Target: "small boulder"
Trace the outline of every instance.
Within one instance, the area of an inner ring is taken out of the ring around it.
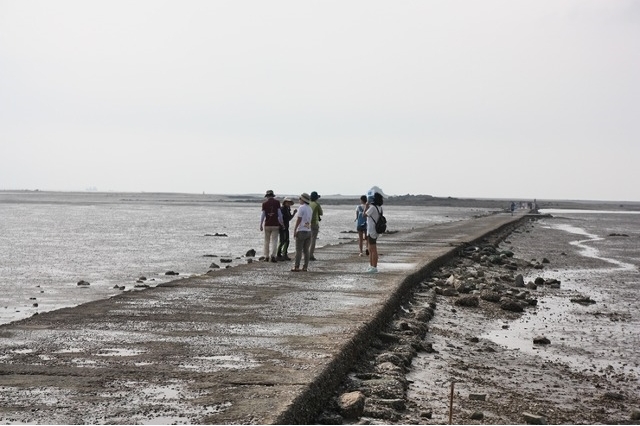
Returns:
[[[90,284],[90,283],[84,280],[80,280],[77,284],[79,286],[89,286]]]
[[[253,249],[251,249],[247,251],[245,255],[247,257],[255,257],[256,255],[256,251]]]
[[[353,392],[345,393],[339,396],[338,401],[337,401],[340,414],[345,418],[350,419],[357,419],[361,417],[363,413],[365,404],[365,396],[362,392],[358,391]]]
[[[515,278],[515,287],[525,287],[524,278],[522,274],[518,274]]]

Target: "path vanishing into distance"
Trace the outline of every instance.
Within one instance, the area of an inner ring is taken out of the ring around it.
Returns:
[[[227,423],[312,423],[356,361],[362,348],[384,326],[413,287],[465,245],[476,242],[494,231],[516,226],[526,215],[497,214],[384,235],[379,240],[379,274],[365,274],[368,259],[358,256],[357,241],[319,248],[315,253],[319,260],[311,263],[309,272],[290,273],[292,262],[255,262],[167,283],[141,291],[126,292],[112,298],[40,314],[24,320],[0,326],[0,422],[64,424]]]

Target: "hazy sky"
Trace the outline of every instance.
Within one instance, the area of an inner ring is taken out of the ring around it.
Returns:
[[[391,195],[426,194],[437,196],[640,201],[640,2],[632,0],[436,1],[58,1],[0,0],[0,189],[82,190],[211,193],[261,193],[270,188],[280,195],[316,190],[321,194],[361,194],[375,184]]]

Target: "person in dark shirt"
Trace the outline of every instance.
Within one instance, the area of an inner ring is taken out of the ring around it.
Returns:
[[[273,190],[268,190],[265,195],[266,199],[262,204],[262,209],[260,227],[260,231],[264,231],[265,235],[264,246],[264,257],[266,261],[277,262],[276,257],[277,245],[280,227],[284,225],[280,208],[280,203],[275,197]],[[270,252],[270,245],[272,249]]]
[[[277,260],[279,261],[292,260],[288,255],[288,250],[290,239],[289,226],[290,222],[297,213],[297,209],[294,209],[292,214],[291,208],[293,201],[289,198],[285,198],[282,203],[281,209],[284,226],[281,226],[279,234],[279,243],[277,251]]]

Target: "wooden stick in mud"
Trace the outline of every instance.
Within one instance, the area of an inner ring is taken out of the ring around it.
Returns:
[[[454,383],[452,380],[451,384],[450,397],[449,417],[449,424],[452,424],[453,407],[454,387]]]

